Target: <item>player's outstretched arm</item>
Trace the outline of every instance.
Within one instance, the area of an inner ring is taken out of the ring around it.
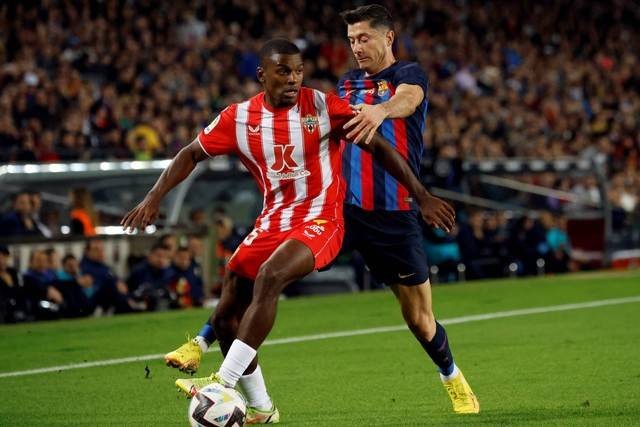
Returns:
[[[180,150],[160,176],[152,188],[138,205],[123,217],[121,224],[125,230],[134,230],[139,228],[143,229],[148,225],[153,223],[158,218],[160,203],[163,197],[172,189],[186,178],[194,169],[197,163],[209,157],[204,151],[197,139]]]
[[[349,131],[346,138],[351,139],[356,143],[363,141],[368,144],[370,143],[377,130],[384,120],[388,118],[405,118],[413,114],[416,109],[424,99],[424,90],[418,85],[404,83],[399,85],[394,95],[387,101],[376,105],[360,104],[350,106],[356,114],[351,120],[344,125],[344,129]]]
[[[455,211],[451,205],[428,192],[427,190],[414,174],[406,161],[380,134],[376,133],[369,144],[363,143],[357,145],[365,151],[371,152],[376,160],[414,196],[420,207],[422,216],[426,223],[444,230],[450,233],[455,223]]]

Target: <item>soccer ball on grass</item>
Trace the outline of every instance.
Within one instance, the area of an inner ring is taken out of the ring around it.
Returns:
[[[229,388],[217,383],[213,383],[201,389],[191,400],[188,411],[188,416],[192,427],[243,427],[246,415],[246,402],[243,396],[236,389]]]

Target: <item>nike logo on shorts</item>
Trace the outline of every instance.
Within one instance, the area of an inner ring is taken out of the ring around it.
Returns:
[[[416,274],[417,273],[404,274],[398,273],[398,276],[400,279],[404,279],[412,276]]]

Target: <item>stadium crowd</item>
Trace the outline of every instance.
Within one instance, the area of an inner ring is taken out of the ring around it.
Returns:
[[[209,2],[154,2],[149,0],[132,2],[8,2],[0,7],[0,162],[45,162],[81,159],[145,159],[172,156],[224,106],[258,92],[255,76],[257,49],[264,39],[275,36],[288,37],[305,50],[307,85],[331,91],[339,77],[353,63],[338,13],[352,2],[332,2],[220,0]],[[399,59],[417,59],[430,76],[430,112],[425,141],[429,159],[460,160],[518,156],[551,159],[568,156],[601,157],[609,170],[612,203],[624,212],[633,212],[639,200],[640,59],[631,46],[640,46],[640,11],[629,1],[587,1],[497,2],[436,0],[424,4],[418,1],[387,2],[398,22],[396,51]],[[590,179],[565,180],[553,177],[531,178],[587,197],[597,197]],[[459,180],[455,168],[434,169],[450,187]]]
[[[105,259],[105,240],[96,236],[86,241],[82,257],[78,259],[72,253],[61,254],[53,247],[42,249],[33,249],[30,253],[28,268],[24,271],[19,271],[11,266],[11,253],[7,246],[0,244],[0,323],[84,316],[184,308],[202,305],[204,297],[203,281],[200,262],[202,247],[201,237],[194,235],[187,236],[187,244],[178,247],[175,234],[166,234],[152,245],[146,256],[139,258],[133,257],[129,258],[130,270],[128,277],[119,277]]]
[[[267,38],[281,36],[293,40],[304,52],[306,85],[334,92],[337,78],[353,65],[344,27],[337,13],[355,3],[335,2],[222,0],[190,2],[120,1],[45,1],[37,2],[5,2],[0,9],[0,163],[82,160],[167,158],[175,154],[226,105],[255,94],[260,88],[255,80],[258,47]],[[640,55],[631,46],[640,46],[640,10],[633,2],[576,0],[507,2],[430,0],[385,1],[397,21],[395,50],[399,59],[417,60],[428,73],[430,83],[428,125],[424,138],[426,171],[434,183],[443,188],[460,189],[462,161],[509,157],[533,157],[552,160],[571,155],[597,160],[606,167],[610,199],[620,228],[637,212],[640,195]],[[468,264],[468,277],[486,277],[506,268],[516,254],[524,272],[537,269],[531,260],[546,259],[548,268],[558,272],[575,268],[566,255],[569,247],[563,213],[571,205],[559,199],[540,198],[538,209],[555,213],[507,221],[501,213],[471,211],[452,237],[426,231],[427,246],[440,248],[429,255]],[[592,204],[599,204],[601,196],[594,177],[572,178],[547,173],[517,178],[528,182],[569,192]],[[2,228],[26,223],[27,231],[47,236],[31,195],[19,196],[4,217]],[[498,260],[492,263],[474,262],[480,258]]]

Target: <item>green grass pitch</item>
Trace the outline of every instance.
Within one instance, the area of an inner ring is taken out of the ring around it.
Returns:
[[[299,426],[537,425],[577,426],[640,425],[640,301],[620,304],[448,324],[447,329],[455,358],[480,400],[481,414],[461,416],[453,414],[447,397],[431,362],[407,330],[383,332],[264,346],[260,351],[261,363],[270,392],[281,411],[282,425]],[[172,382],[181,374],[164,366],[161,359],[9,377],[2,374],[39,368],[144,355],[163,354],[183,342],[187,331],[195,334],[208,315],[207,309],[91,319],[0,326],[0,426],[64,426],[187,425],[187,400],[179,395]],[[492,281],[434,287],[434,307],[439,319],[450,319],[462,316],[636,296],[640,295],[640,273],[600,273],[532,279]],[[277,321],[269,340],[403,324],[398,307],[390,291],[281,301]],[[218,368],[221,358],[220,352],[209,352],[199,374],[207,374]]]

